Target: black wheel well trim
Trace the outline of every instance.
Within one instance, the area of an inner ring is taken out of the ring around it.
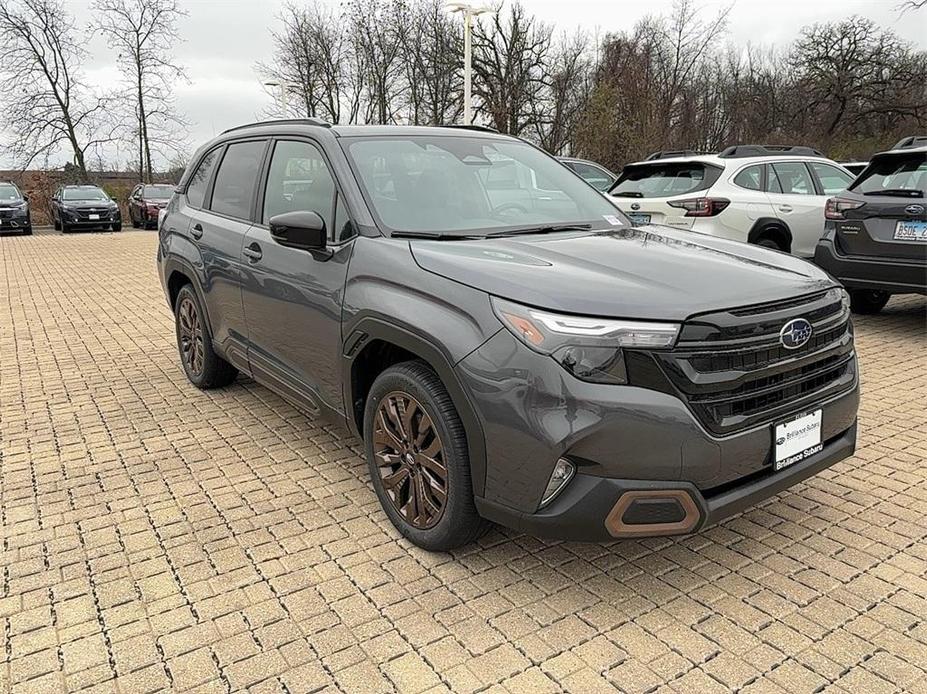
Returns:
[[[165,279],[165,288],[166,296],[172,314],[174,310],[175,296],[171,296],[170,286],[172,277],[176,274],[184,276],[192,286],[196,294],[211,331],[212,327],[208,309],[198,275],[193,266],[189,261],[175,256],[170,256],[165,261],[164,275]]]
[[[787,223],[780,219],[775,217],[761,217],[756,220],[752,226],[748,234],[748,243],[756,243],[764,235],[772,229],[775,229],[784,234],[788,244],[788,250],[790,251],[793,238],[791,231]]]
[[[484,493],[486,470],[486,445],[482,424],[471,401],[454,369],[453,363],[441,349],[427,337],[378,318],[368,317],[361,320],[352,326],[350,332],[351,354],[344,354],[342,376],[345,418],[348,428],[359,438],[363,439],[363,409],[358,413],[354,400],[354,381],[353,366],[356,359],[368,345],[377,340],[394,345],[425,361],[437,374],[446,388],[463,423],[466,434],[474,494],[481,497]]]

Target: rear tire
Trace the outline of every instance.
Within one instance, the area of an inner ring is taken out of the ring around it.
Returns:
[[[186,284],[179,291],[174,305],[175,323],[178,350],[183,368],[190,382],[198,388],[205,390],[227,386],[234,381],[238,373],[237,369],[222,358],[213,350],[211,336],[204,312],[195,291],[190,284]]]
[[[850,290],[851,310],[854,313],[864,315],[877,314],[882,310],[889,300],[891,295],[887,292],[879,290],[875,290],[858,289],[856,290]]]
[[[373,487],[387,516],[400,533],[418,546],[430,551],[447,551],[473,542],[491,527],[491,523],[480,517],[475,506],[465,430],[447,390],[435,372],[424,361],[409,361],[392,366],[378,375],[370,390],[364,412],[364,437],[366,453]]]

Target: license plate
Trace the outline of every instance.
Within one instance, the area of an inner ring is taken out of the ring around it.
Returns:
[[[927,221],[905,221],[897,221],[893,239],[897,240],[921,242],[927,242]]]
[[[631,212],[627,212],[626,214],[631,221],[635,224],[649,224],[651,220],[651,216],[650,214]]]
[[[776,424],[774,428],[775,452],[774,467],[777,471],[801,461],[808,457],[821,451],[823,447],[821,440],[822,422],[822,410],[817,410],[811,413],[800,416],[787,422]]]
[[[98,220],[100,219],[100,215],[98,214],[91,214],[87,217],[91,220]]]

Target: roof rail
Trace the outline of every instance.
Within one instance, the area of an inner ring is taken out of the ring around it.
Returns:
[[[222,134],[245,129],[267,126],[278,125],[307,125],[320,127],[331,128],[331,124],[323,120],[315,118],[299,118],[297,119],[279,119],[256,122],[238,126],[225,130]]]
[[[497,129],[488,126],[476,124],[446,124],[438,127],[462,129],[484,132],[499,133]]]
[[[683,157],[700,156],[706,154],[706,153],[693,150],[681,149],[683,150],[667,150],[655,151],[646,157],[645,161],[651,161],[669,158]]]
[[[734,145],[726,148],[717,155],[721,158],[736,158],[789,155],[819,157],[826,157],[823,153],[813,148],[805,146],[771,145]]]
[[[925,146],[927,146],[927,136],[911,136],[904,138],[894,145],[891,149],[904,149]]]

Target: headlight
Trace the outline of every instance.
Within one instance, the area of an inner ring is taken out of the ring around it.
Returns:
[[[27,208],[28,204],[25,200],[16,204],[12,205],[12,208],[18,210],[24,210]]]
[[[585,381],[616,384],[628,383],[622,348],[661,349],[672,347],[678,335],[680,326],[676,324],[611,319],[557,314],[528,307],[509,301],[493,297],[492,302],[495,313],[510,332],[532,350],[552,357],[574,376]]]
[[[850,292],[849,292],[841,287],[840,290],[840,308],[843,313],[850,313]]]

